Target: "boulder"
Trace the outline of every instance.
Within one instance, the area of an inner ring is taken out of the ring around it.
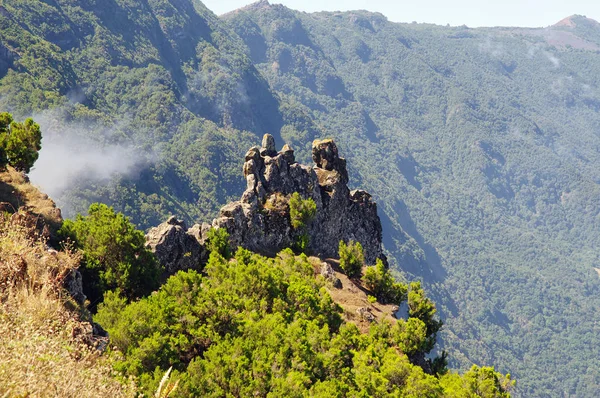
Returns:
[[[323,262],[321,266],[321,270],[320,272],[323,277],[328,281],[332,283],[333,287],[337,288],[338,289],[342,288],[342,284],[340,280],[336,275],[335,272],[330,264],[326,262]]]
[[[83,280],[82,275],[80,271],[76,269],[70,271],[68,275],[64,279],[63,285],[64,287],[74,300],[76,302],[80,305],[84,305],[85,301],[87,298],[83,291]]]
[[[275,141],[273,136],[269,134],[265,134],[263,137],[261,150],[260,151],[260,155],[264,157],[269,156],[275,156],[277,153],[275,145]]]
[[[332,139],[326,139],[324,140],[317,140],[313,141],[312,150],[312,158],[317,168],[329,171],[337,171],[340,175],[341,180],[343,184],[348,184],[348,175],[346,167],[346,160],[339,157],[337,147],[335,143]]]
[[[291,165],[291,164],[295,163],[295,160],[294,151],[289,144],[285,144],[281,151],[286,162]]]
[[[180,270],[197,269],[201,269],[203,263],[207,261],[208,254],[203,245],[203,229],[199,226],[194,226],[188,231],[184,221],[179,220],[173,216],[165,222],[156,227],[150,229],[146,236],[146,247],[155,254],[160,264],[164,266],[166,275],[172,275]]]
[[[371,312],[369,308],[363,307],[359,307],[356,311],[360,318],[367,321],[371,323],[375,322],[376,318]]]

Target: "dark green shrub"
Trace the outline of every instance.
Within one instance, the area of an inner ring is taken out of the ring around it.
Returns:
[[[340,266],[348,277],[353,278],[357,278],[361,276],[362,268],[364,264],[364,257],[362,245],[358,242],[350,241],[347,246],[344,241],[340,241],[339,248]]]
[[[306,254],[308,250],[308,246],[310,241],[310,238],[307,232],[304,232],[297,236],[295,243],[294,241],[293,249],[295,253],[299,254],[304,253]]]
[[[291,195],[289,202],[291,224],[294,229],[298,229],[305,228],[314,218],[316,214],[316,205],[313,199],[309,198],[304,200],[297,191]]]
[[[144,234],[136,229],[123,214],[115,212],[113,208],[102,204],[95,203],[90,206],[87,216],[78,215],[75,220],[66,220],[59,231],[64,238],[70,238],[83,253],[83,261],[80,269],[83,276],[84,292],[90,301],[92,311],[96,308],[97,304],[102,301],[104,293],[109,290],[117,290],[122,295],[130,300],[141,297],[150,293],[158,287],[161,269],[154,255],[144,247],[145,243]]]
[[[435,345],[437,333],[443,326],[443,321],[436,319],[437,310],[434,302],[426,296],[420,282],[410,282],[410,290],[408,293],[408,299],[409,317],[421,320],[426,325],[426,331],[427,341],[424,348],[424,352],[427,353],[431,351]]]
[[[316,214],[316,204],[312,198],[303,199],[297,191],[291,195],[289,202],[290,216],[291,225],[294,229],[300,231],[300,235],[297,237],[293,248],[296,253],[307,253],[308,248],[310,241],[310,237],[307,231],[308,225],[314,218]]]

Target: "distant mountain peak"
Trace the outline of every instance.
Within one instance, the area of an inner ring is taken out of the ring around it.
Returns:
[[[234,15],[241,11],[248,11],[261,10],[266,9],[271,7],[271,5],[268,0],[260,0],[255,2],[239,8],[233,10],[222,15],[220,16],[222,17],[231,16],[229,15]]]
[[[575,14],[561,20],[552,26],[555,27],[569,27],[574,28],[582,24],[586,24],[595,26],[599,26],[600,24],[595,20],[582,15]]]
[[[249,9],[256,9],[267,8],[271,6],[271,5],[268,0],[259,0],[259,1],[252,3],[245,7],[242,8]]]

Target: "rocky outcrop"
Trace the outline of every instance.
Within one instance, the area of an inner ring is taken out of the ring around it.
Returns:
[[[80,305],[84,305],[87,298],[83,291],[83,279],[82,275],[80,271],[76,269],[70,271],[64,279],[63,286],[75,301]]]
[[[336,275],[334,270],[330,264],[324,261],[321,265],[320,273],[323,278],[331,283],[333,287],[337,289],[341,289],[342,288],[342,284],[340,280]]]
[[[184,222],[172,216],[165,222],[156,227],[150,229],[146,236],[146,247],[154,253],[159,261],[165,268],[165,273],[171,275],[180,270],[196,269],[200,269],[202,264],[206,262],[208,255],[204,245],[203,233],[211,227],[207,224],[201,226],[197,224],[188,230]]]
[[[276,151],[274,138],[267,134],[263,138],[261,147],[255,146],[246,152],[243,173],[246,180],[246,188],[240,200],[228,204],[221,209],[220,216],[212,222],[212,228],[224,228],[229,232],[231,247],[241,246],[252,251],[272,256],[285,248],[295,246],[302,234],[309,234],[308,252],[323,257],[337,257],[340,240],[361,242],[367,264],[374,264],[378,257],[387,262],[382,251],[382,229],[375,202],[367,192],[360,190],[350,191],[347,186],[348,176],[345,159],[340,157],[334,140],[316,140],[313,144],[312,155],[315,165],[312,167],[296,163],[293,149],[287,143],[280,152]],[[200,267],[207,260],[208,254],[204,244],[210,224],[196,225],[188,230],[184,222],[171,217],[168,221],[150,230],[146,236],[147,242],[146,247],[153,251],[169,275],[181,270]],[[304,199],[312,199],[316,206],[316,217],[304,228],[293,228],[290,218],[289,199],[296,191]],[[332,278],[331,282],[336,286],[340,283]],[[325,277],[333,272],[325,269]]]
[[[367,192],[360,190],[350,191],[347,186],[348,176],[345,159],[339,157],[337,146],[333,140],[316,140],[313,144],[312,155],[315,165],[311,167],[297,163],[292,148],[286,144],[281,152],[276,152],[273,137],[267,134],[263,139],[262,147],[253,147],[246,153],[243,171],[247,185],[240,201],[232,202],[221,209],[220,217],[213,221],[213,227],[226,228],[230,235],[232,247],[241,246],[256,252],[272,255],[287,247],[293,246],[303,232],[310,236],[308,251],[323,257],[337,257],[339,241],[359,241],[363,247],[367,264],[374,264],[377,258],[385,259],[382,250],[382,230],[375,203]],[[317,206],[316,218],[307,226],[306,231],[293,229],[290,221],[288,201],[293,192],[298,192],[303,199],[311,198]]]

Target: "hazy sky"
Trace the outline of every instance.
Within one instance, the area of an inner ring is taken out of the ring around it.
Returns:
[[[507,26],[538,27],[549,26],[572,14],[580,14],[600,21],[600,0],[508,0],[500,1],[470,0],[335,0],[272,0],[271,3],[281,3],[290,8],[307,12],[366,9],[366,10],[380,12],[394,22],[425,22],[443,25],[448,23],[453,26],[465,24],[470,27],[487,26]],[[251,3],[253,0],[203,0],[204,4],[214,12],[219,15]]]

